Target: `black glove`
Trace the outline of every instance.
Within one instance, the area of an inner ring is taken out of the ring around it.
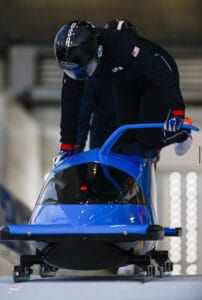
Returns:
[[[73,152],[74,154],[82,152],[84,147],[79,144],[75,144],[73,147]]]
[[[182,110],[172,110],[174,111],[169,111],[168,115],[164,123],[164,130],[166,131],[170,131],[174,132],[179,131],[182,126],[184,122],[184,111]]]
[[[73,149],[72,145],[66,144],[61,144],[61,149],[57,155],[53,158],[53,167],[55,167],[59,162],[72,155],[73,153]]]

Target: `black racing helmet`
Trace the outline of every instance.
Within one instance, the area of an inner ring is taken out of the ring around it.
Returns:
[[[136,36],[138,35],[137,29],[135,27],[130,21],[125,20],[113,19],[115,20],[111,20],[103,27],[106,28],[107,28],[115,30],[126,31]]]
[[[68,23],[61,28],[56,35],[54,43],[54,50],[57,62],[59,66],[70,78],[78,80],[82,80],[92,75],[95,71],[98,65],[100,57],[102,56],[102,47],[99,42],[98,33],[93,25],[89,22],[81,20],[76,20]]]

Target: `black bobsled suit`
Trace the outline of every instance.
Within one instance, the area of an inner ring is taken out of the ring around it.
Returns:
[[[179,86],[179,76],[176,64],[173,58],[161,47],[141,37],[134,37],[127,33],[122,31],[115,31],[108,29],[99,29],[100,37],[100,43],[103,47],[103,55],[99,66],[93,76],[103,79],[110,77],[112,81],[113,88],[115,95],[115,110],[116,110],[118,126],[126,124],[137,123],[164,122],[168,114],[169,110],[184,110],[185,107]],[[61,142],[65,144],[75,144],[76,142],[80,108],[80,104],[83,94],[85,81],[74,80],[64,75],[62,94],[61,138]],[[136,141],[148,149],[159,149],[169,144],[164,142],[164,134],[162,129],[150,129],[148,130],[140,130],[136,133],[131,131],[125,134],[123,138],[125,143],[132,143]],[[175,136],[174,140],[168,143],[181,142],[187,138],[186,134],[173,133],[168,133]]]
[[[80,114],[79,121],[79,125],[77,139],[77,144],[79,144],[82,150],[84,149],[88,134],[90,130],[90,141],[89,145],[90,149],[101,147],[105,141],[116,128],[116,116],[114,106],[114,98],[111,80],[104,79],[98,77],[92,76],[86,80],[84,90],[83,96],[81,100]]]

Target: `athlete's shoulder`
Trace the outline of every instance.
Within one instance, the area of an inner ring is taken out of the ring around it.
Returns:
[[[127,47],[133,43],[134,38],[129,33],[122,31],[115,30],[107,28],[99,28],[98,30],[100,37],[100,41],[107,45],[107,44],[111,45],[114,44],[119,47],[121,46],[126,47]]]
[[[113,55],[114,60],[116,60],[119,62],[127,65],[130,60],[130,58],[133,54],[133,49],[140,49],[140,44],[138,40],[132,35],[125,31],[121,31],[109,29],[101,29],[100,31],[100,35],[101,39],[100,40],[103,46],[104,52],[106,54],[111,53],[111,55]],[[135,53],[136,57],[138,53]]]
[[[137,38],[137,39],[142,46],[153,52],[157,53],[164,54],[167,56],[171,56],[171,55],[166,48],[158,43],[141,36],[140,36],[138,37]]]

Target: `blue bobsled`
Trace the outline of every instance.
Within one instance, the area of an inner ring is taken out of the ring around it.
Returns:
[[[154,192],[155,178],[153,153],[150,151],[144,154],[139,151],[133,155],[129,155],[113,152],[112,148],[121,135],[127,130],[144,128],[162,128],[163,124],[138,124],[134,125],[124,125],[117,129],[107,140],[101,148],[73,155],[59,162],[49,175],[43,187],[33,211],[29,224],[14,225],[10,224],[2,226],[0,233],[2,240],[29,240],[36,251],[36,255],[22,255],[20,265],[14,267],[14,281],[29,279],[32,272],[31,268],[32,264],[40,264],[40,275],[45,276],[51,271],[55,271],[59,268],[81,270],[116,269],[122,266],[132,263],[139,265],[149,275],[155,275],[155,269],[151,262],[154,258],[162,272],[172,271],[172,264],[169,260],[167,251],[155,251],[156,242],[167,236],[177,236],[181,233],[179,228],[163,228],[158,222],[155,205],[156,197]],[[183,125],[184,129],[199,130],[191,125]]]

